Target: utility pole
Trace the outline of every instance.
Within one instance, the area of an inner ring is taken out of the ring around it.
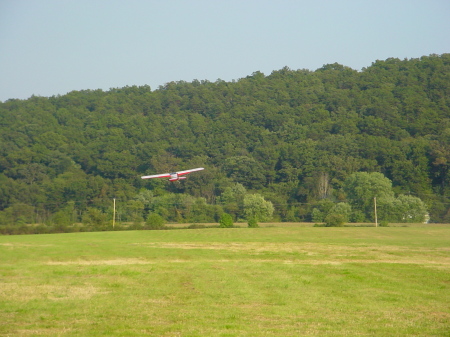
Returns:
[[[374,207],[375,223],[375,227],[378,227],[377,214],[377,210],[376,197],[374,197]]]
[[[115,221],[116,205],[116,200],[114,197],[113,202],[113,230],[115,226]]]

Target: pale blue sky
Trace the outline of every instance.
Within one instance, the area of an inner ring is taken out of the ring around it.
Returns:
[[[78,0],[0,0],[0,102],[12,98],[26,99],[32,95],[47,96],[62,95],[73,90],[98,89],[107,90],[118,87],[149,84],[153,90],[170,81],[215,80],[219,78],[226,81],[237,80],[259,70],[268,76],[273,70],[284,68],[316,70],[325,64],[336,62],[357,70],[370,66],[373,61],[393,57],[403,59],[450,52],[450,0],[444,0],[269,0]]]

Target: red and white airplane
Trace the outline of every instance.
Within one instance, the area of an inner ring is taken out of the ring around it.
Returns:
[[[143,179],[158,178],[170,178],[169,181],[175,181],[188,178],[184,175],[190,174],[189,173],[197,171],[204,170],[204,168],[196,168],[192,169],[181,171],[170,173],[159,174],[155,175],[144,176],[140,177]]]

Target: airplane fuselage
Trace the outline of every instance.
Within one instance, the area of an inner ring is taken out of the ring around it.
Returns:
[[[176,173],[172,173],[171,172],[169,181],[175,181],[183,179],[184,179],[188,178],[184,176],[180,176],[175,172]]]

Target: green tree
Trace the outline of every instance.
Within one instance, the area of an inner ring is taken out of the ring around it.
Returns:
[[[427,213],[427,208],[424,202],[420,198],[406,195],[400,195],[396,198],[393,191],[391,181],[380,173],[355,173],[346,180],[344,188],[347,193],[347,198],[356,212],[361,211],[367,219],[373,220],[374,216],[375,196],[376,200],[378,218],[385,221],[408,222],[423,222]],[[351,210],[349,214],[355,214]]]
[[[227,158],[224,165],[224,169],[228,177],[232,178],[236,182],[238,182],[250,188],[261,188],[265,180],[262,167],[253,157],[247,156],[237,156],[233,157]]]
[[[66,206],[67,207],[62,208],[55,213],[52,218],[53,222],[58,225],[66,226],[70,225],[74,223],[76,219],[75,207],[75,203],[73,202],[68,202]]]
[[[222,205],[226,213],[232,215],[233,219],[237,220],[239,218],[244,216],[243,212],[244,206],[244,198],[247,192],[244,186],[240,183],[236,183],[231,186],[226,187],[224,191],[218,199],[218,203]]]
[[[107,224],[108,217],[105,213],[98,209],[90,207],[83,214],[82,218],[82,222],[85,224],[94,226],[95,229],[101,228],[103,226]]]
[[[143,217],[144,205],[140,200],[129,200],[126,205],[128,212],[128,219],[134,222],[141,222],[143,221]]]
[[[322,199],[315,203],[311,212],[311,217],[312,221],[318,223],[323,222],[326,216],[334,206],[334,202],[332,200],[328,199]]]
[[[391,199],[394,197],[394,193],[392,189],[392,182],[381,173],[375,172],[370,173],[364,172],[358,172],[349,176],[345,181],[343,187],[350,205],[356,210],[362,211],[367,219],[374,219],[374,198],[376,197],[378,202],[380,202],[384,199]]]
[[[324,219],[325,215],[317,208],[314,208],[312,211],[311,215],[312,221],[316,223],[320,223],[324,221]]]
[[[244,209],[245,215],[247,219],[255,219],[258,221],[267,221],[272,217],[274,210],[273,204],[269,201],[266,201],[262,195],[258,194],[247,194],[244,198]]]
[[[327,215],[327,217],[331,215],[339,215],[342,219],[344,223],[350,222],[350,218],[352,213],[352,209],[350,204],[344,202],[340,202],[340,203],[335,204],[330,210]]]
[[[388,214],[379,219],[382,219],[393,222],[398,222],[423,223],[427,214],[427,208],[424,202],[420,198],[408,195],[400,195],[389,204],[388,209]]]
[[[9,207],[3,210],[2,215],[2,221],[4,225],[22,225],[34,223],[35,208],[33,206],[21,203],[14,203]]]

